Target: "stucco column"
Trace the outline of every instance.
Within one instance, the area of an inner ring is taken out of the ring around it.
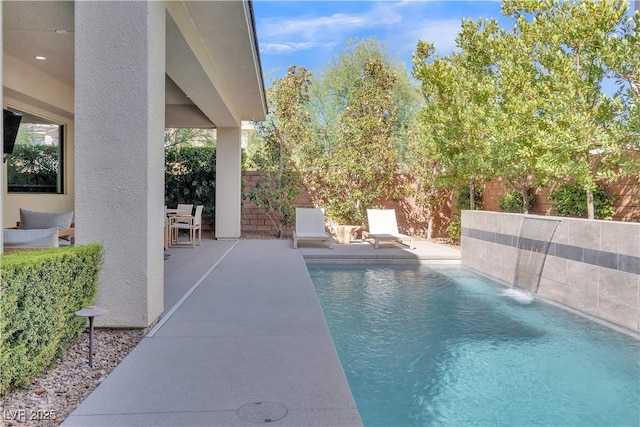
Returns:
[[[99,326],[144,328],[155,322],[163,310],[164,149],[165,7],[163,2],[149,1],[76,1],[75,7],[75,202],[76,244],[102,242],[105,250],[105,262],[99,286],[96,305],[110,312],[95,321]]]
[[[216,239],[235,239],[240,237],[241,229],[241,127],[236,128],[217,128],[216,155],[216,198],[215,231]]]

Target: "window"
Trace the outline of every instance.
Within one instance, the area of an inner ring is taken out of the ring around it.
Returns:
[[[8,193],[63,193],[63,145],[64,126],[43,118],[28,114],[23,114],[12,155],[8,156],[7,164],[8,176]]]

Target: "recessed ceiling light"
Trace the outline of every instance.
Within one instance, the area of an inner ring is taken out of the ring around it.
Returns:
[[[35,59],[40,60],[46,60],[46,57],[42,56],[34,56]]]
[[[57,29],[54,31],[58,34],[67,34],[68,32],[67,30],[63,29]]]

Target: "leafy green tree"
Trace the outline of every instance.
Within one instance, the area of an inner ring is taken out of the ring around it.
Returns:
[[[395,74],[386,69],[383,62],[377,58],[365,62],[361,74],[352,83],[353,87],[344,111],[339,121],[340,137],[337,144],[329,152],[314,159],[317,168],[307,172],[308,184],[315,188],[326,209],[328,217],[339,224],[362,225],[366,219],[366,209],[374,207],[376,200],[390,193],[393,186],[394,175],[397,170],[397,155],[392,134],[397,110],[394,104],[394,91]]]
[[[493,93],[490,100],[488,127],[489,137],[490,168],[496,176],[504,178],[511,188],[520,193],[522,211],[527,214],[529,206],[528,196],[533,186],[547,182],[557,176],[555,172],[558,165],[555,149],[558,142],[552,129],[557,125],[546,110],[548,88],[545,73],[531,58],[535,57],[537,42],[535,35],[519,28],[520,20],[510,33],[498,27],[496,19],[482,19],[477,22],[465,19],[457,41],[469,58],[473,58],[475,65],[489,71],[493,87]]]
[[[549,183],[570,177],[583,186],[587,194],[588,218],[594,218],[592,193],[599,179],[610,179],[640,168],[629,154],[638,150],[638,37],[638,14],[632,19],[627,18],[628,3],[623,0],[608,0],[599,2],[547,0],[505,0],[502,7],[503,14],[513,19],[515,24],[511,31],[501,29],[495,19],[465,20],[457,39],[461,52],[424,62],[432,53],[429,45],[419,45],[414,73],[422,82],[427,105],[421,121],[432,146],[423,152],[443,154],[439,158],[445,167],[445,177],[462,177],[469,171],[478,171],[477,165],[466,163],[467,157],[446,149],[461,144],[470,156],[487,154],[494,175],[502,177],[521,195],[523,207],[526,213],[528,193],[533,185]],[[451,108],[455,101],[437,93],[438,85],[448,88],[453,98],[464,100],[464,105]],[[463,139],[471,136],[472,141],[488,141],[489,150],[483,153]],[[469,124],[454,123],[455,111],[462,111]],[[456,92],[467,82],[474,82],[467,90]],[[473,138],[475,128],[480,132]]]
[[[267,92],[270,110],[266,121],[257,124],[257,133],[261,139],[251,159],[264,179],[249,191],[248,197],[255,205],[263,209],[278,231],[278,236],[282,237],[284,226],[293,224],[295,219],[293,203],[300,190],[302,178],[295,156],[297,146],[309,146],[311,139],[310,115],[308,111],[310,79],[311,75],[304,67],[290,66],[286,75],[282,79],[274,81]]]
[[[419,41],[414,58],[414,77],[421,82],[421,90],[425,103],[419,115],[419,124],[420,136],[413,147],[414,157],[432,159],[429,163],[418,163],[413,172],[425,185],[430,182],[437,187],[444,188],[456,187],[462,184],[469,186],[468,194],[474,194],[476,184],[483,182],[488,173],[488,163],[489,153],[488,138],[491,132],[488,128],[492,88],[487,71],[472,63],[464,53],[457,53],[441,57],[436,54],[434,46],[429,42]],[[475,210],[475,199],[469,196],[469,206]]]
[[[16,143],[12,155],[9,156],[8,163],[8,181],[12,187],[26,187],[51,188],[55,191],[57,184],[57,179],[59,167],[59,148],[56,146],[36,144],[38,145]]]
[[[509,79],[517,83],[515,87],[501,92],[515,95],[529,92],[536,108],[527,109],[518,119],[531,124],[528,129],[539,143],[540,151],[532,151],[531,155],[544,160],[534,172],[559,179],[569,176],[581,185],[587,193],[588,218],[594,219],[594,206],[593,193],[599,179],[611,179],[623,173],[622,165],[633,137],[630,131],[629,112],[637,97],[633,89],[637,83],[638,57],[637,29],[631,31],[627,16],[629,5],[625,0],[583,1],[512,0],[503,2],[503,14],[515,19],[516,25],[513,32],[502,36],[503,44],[497,49],[499,53],[496,63],[504,77],[503,84]]]
[[[408,187],[406,194],[414,197],[417,205],[421,208],[421,212],[419,213],[421,222],[426,223],[426,238],[430,240],[433,236],[434,226],[434,221],[441,211],[451,193],[450,189],[441,187],[436,184],[439,172],[442,170],[441,165],[435,160],[428,156],[415,156],[411,165],[411,171],[420,171],[411,175],[414,181]],[[417,143],[414,141],[410,147],[415,147]]]
[[[29,124],[20,126],[12,154],[8,156],[7,167],[7,181],[11,187],[28,189],[31,188],[36,188],[43,192],[50,191],[55,192],[58,186],[58,173],[60,166],[60,149],[58,145],[49,145],[36,142],[40,139],[33,131],[31,126]]]
[[[216,139],[215,138],[214,130],[210,129],[192,128],[170,128],[165,130],[165,147],[187,144],[195,146],[215,146]]]
[[[340,122],[349,102],[353,98],[355,89],[353,82],[362,77],[365,63],[374,60],[380,60],[386,69],[395,76],[392,89],[393,97],[393,105],[396,112],[396,119],[392,127],[392,136],[401,166],[410,161],[408,147],[408,141],[420,104],[420,99],[403,63],[388,53],[385,46],[375,39],[349,40],[344,50],[331,60],[329,64],[314,77],[310,93],[310,99],[314,131],[315,153],[328,152],[341,142]]]

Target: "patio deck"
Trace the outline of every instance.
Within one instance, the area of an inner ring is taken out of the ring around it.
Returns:
[[[240,426],[272,421],[284,426],[358,426],[361,422],[306,267],[305,259],[310,262],[459,262],[459,251],[429,242],[416,242],[417,249],[383,248],[375,251],[370,244],[336,245],[334,250],[308,245],[294,250],[290,240],[249,240],[227,241],[204,240],[199,248],[172,248],[165,264],[165,312],[160,321],[141,342],[105,380],[64,422],[63,426],[194,426],[217,425]]]

